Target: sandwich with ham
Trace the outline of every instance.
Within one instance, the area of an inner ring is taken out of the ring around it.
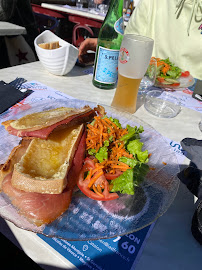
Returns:
[[[93,119],[96,111],[87,106],[80,109],[60,108],[28,115],[16,120],[5,121],[3,124],[8,132],[13,135],[22,137],[20,144],[13,149],[10,154],[7,161],[1,166],[0,175],[0,188],[9,198],[11,202],[17,209],[19,213],[27,218],[32,223],[38,226],[52,222],[68,209],[77,180],[82,167],[85,156],[86,133],[85,124]]]
[[[85,106],[85,107],[78,109],[69,108],[63,107],[46,111],[34,113],[30,115],[27,115],[17,120],[9,120],[2,123],[7,131],[11,134],[20,137],[26,137],[30,138],[35,137],[45,139],[47,139],[49,135],[53,130],[67,126],[68,127],[87,122],[91,121],[95,114],[95,111],[90,108],[89,106]]]

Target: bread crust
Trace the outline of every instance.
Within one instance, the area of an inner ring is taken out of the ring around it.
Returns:
[[[0,190],[1,192],[2,183],[4,179],[8,174],[12,172],[14,167],[15,163],[19,162],[22,156],[23,156],[27,149],[31,141],[32,140],[29,140],[23,139],[18,146],[14,147],[11,152],[7,160],[4,164],[1,165],[0,176]]]
[[[14,169],[12,176],[12,181],[11,179],[12,186],[16,188],[27,192],[31,192],[51,194],[58,194],[62,193],[67,184],[67,182],[66,177],[62,178],[52,179],[35,179],[31,177],[27,174],[23,174],[15,164]],[[69,167],[68,166],[67,171],[68,172],[69,171]]]

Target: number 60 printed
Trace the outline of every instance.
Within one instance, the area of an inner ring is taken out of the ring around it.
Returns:
[[[121,247],[125,250],[127,250],[130,254],[134,254],[136,249],[134,245],[129,243],[128,241],[123,241],[125,242],[121,243]],[[125,235],[125,237],[127,237],[135,243],[138,244],[140,244],[140,239],[139,239],[132,234],[128,234],[130,235]],[[116,242],[120,240],[122,238],[119,236],[112,241],[115,242]]]
[[[134,254],[135,250],[136,250],[134,245],[129,245],[129,242],[125,241],[127,242],[123,242],[121,245],[122,248],[126,250],[129,250],[127,251],[131,254]]]

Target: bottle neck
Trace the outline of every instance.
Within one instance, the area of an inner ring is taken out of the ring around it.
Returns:
[[[112,12],[117,14],[120,17],[124,16],[123,15],[123,1],[125,0],[111,0],[110,3],[110,4],[106,17],[108,17],[108,15],[112,13]]]

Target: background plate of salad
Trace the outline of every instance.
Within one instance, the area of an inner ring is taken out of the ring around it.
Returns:
[[[181,90],[181,88],[185,88],[190,87],[195,83],[195,81],[193,77],[190,73],[189,71],[185,71],[180,68],[170,61],[169,58],[165,59],[156,58],[154,57],[156,59],[157,63],[157,70],[155,86],[163,88],[169,88],[177,90]]]
[[[0,216],[10,221],[20,228],[43,234],[50,237],[56,237],[71,240],[91,240],[108,238],[123,235],[137,231],[151,224],[166,212],[173,201],[177,193],[179,185],[179,180],[176,175],[180,170],[176,157],[173,151],[162,135],[150,126],[131,114],[118,111],[111,107],[103,105],[106,115],[97,114],[97,121],[104,123],[108,128],[102,130],[102,134],[107,137],[104,141],[94,145],[95,139],[91,140],[94,134],[90,132],[89,137],[88,147],[86,147],[86,159],[83,177],[79,185],[75,188],[69,209],[53,222],[48,225],[43,225],[38,227],[30,223],[17,212],[16,208],[11,205],[9,200],[5,197],[3,193],[0,193]],[[26,104],[19,107],[17,113],[13,110],[9,110],[0,116],[0,122],[15,118],[16,119],[31,113],[62,107],[79,108],[88,105],[92,108],[98,107],[98,104],[86,101],[78,100],[66,100],[60,100],[44,101],[31,104]],[[13,147],[18,144],[20,139],[15,136],[7,134],[3,126],[0,126],[0,135],[2,139],[0,142],[0,162],[3,163]],[[87,124],[87,129],[98,131],[98,123],[92,122]],[[104,185],[109,187],[106,194],[105,187],[102,187],[102,183],[98,177],[94,177],[93,173],[98,176],[96,172],[101,175],[101,177],[105,176]],[[111,147],[110,144],[113,140],[113,132],[114,128],[120,136],[119,141],[115,140]],[[118,164],[114,164],[114,154],[124,152],[118,161]],[[105,199],[109,198],[109,200],[97,200],[96,194]],[[114,175],[113,170],[118,178],[114,179]],[[98,161],[96,166],[95,159]],[[101,173],[102,169],[105,175]],[[113,166],[109,166],[112,162]]]

